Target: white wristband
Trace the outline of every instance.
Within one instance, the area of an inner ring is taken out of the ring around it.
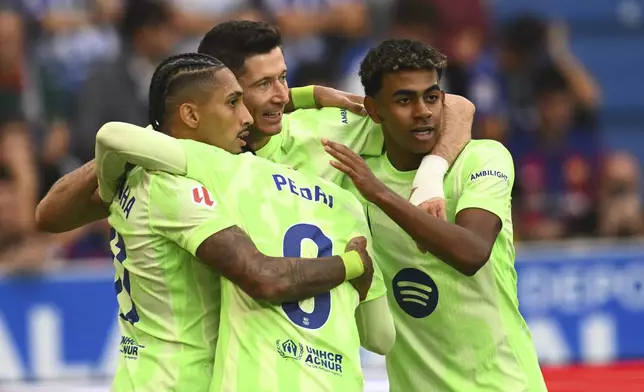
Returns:
[[[412,193],[410,197],[410,202],[415,205],[419,205],[428,200],[436,198],[445,199],[443,184],[444,177],[449,167],[449,163],[442,157],[435,155],[429,155],[424,157],[414,179],[412,187]]]

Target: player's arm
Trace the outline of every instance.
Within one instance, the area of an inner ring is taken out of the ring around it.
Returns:
[[[370,351],[382,355],[387,354],[392,347],[395,341],[395,330],[393,318],[390,312],[386,295],[386,288],[382,273],[375,259],[373,262],[373,276],[370,283],[370,287],[365,300],[360,303],[355,312],[356,322],[360,338],[361,346]],[[361,236],[365,238],[366,249],[369,254],[373,255],[372,239],[368,225],[366,216],[362,215],[356,222],[356,229],[351,237]],[[357,200],[355,204],[360,204]],[[357,209],[361,210],[360,205]]]
[[[178,140],[159,132],[134,125],[120,122],[110,122],[101,127],[96,136],[96,171],[98,179],[99,197],[106,202],[111,202],[120,184],[120,180],[125,173],[127,164],[140,166],[150,170],[158,170],[167,172],[171,174],[185,175],[187,171],[187,162],[184,151]]]
[[[464,174],[467,180],[458,203],[455,224],[449,223],[426,213],[392,191],[376,178],[364,161],[354,153],[344,146],[326,141],[327,151],[339,161],[332,165],[347,174],[365,198],[375,204],[425,249],[466,276],[473,276],[488,260],[502,224],[502,219],[510,214],[510,195],[514,176],[513,161],[508,151],[500,144],[492,142],[474,152],[465,165]],[[494,175],[477,175],[477,173],[497,173]]]
[[[289,113],[299,109],[317,109],[325,107],[334,107],[342,109],[346,109],[356,114],[364,116],[367,115],[364,105],[364,97],[338,90],[329,87],[317,86],[296,87],[289,90],[289,102],[285,107],[284,112]]]
[[[366,247],[337,256],[313,259],[290,257],[269,257],[260,252],[252,241],[243,230],[236,226],[237,222],[216,196],[197,181],[160,172],[151,175],[148,206],[151,232],[158,234],[171,240],[206,264],[217,270],[255,299],[273,301],[299,301],[330,290],[344,282],[355,278],[363,274]]]
[[[249,295],[256,299],[281,302],[299,301],[326,292],[355,277],[347,274],[347,269],[341,256],[335,256],[312,259],[295,257],[273,257],[267,256],[260,252],[245,232],[235,225],[212,235],[202,242],[197,249],[196,256],[205,263],[220,271],[223,275],[237,285]]]
[[[445,211],[443,181],[445,174],[463,149],[471,139],[471,131],[475,110],[474,105],[467,99],[456,95],[446,94],[444,104],[444,122],[436,145],[431,154],[424,158],[418,170],[413,182],[410,202],[415,205],[419,205],[431,214],[446,220]]]
[[[381,296],[373,300],[361,303],[356,310],[356,320],[360,338],[361,346],[370,351],[382,355],[386,355],[394,345],[396,334],[393,318],[388,305],[388,301],[386,296]]]
[[[105,218],[109,215],[108,210],[99,197],[97,188],[98,184],[95,172],[95,161],[93,160],[61,178],[54,184],[45,197],[38,205],[36,211],[36,226],[41,230],[54,233],[60,233],[70,231],[92,222]]]
[[[150,169],[167,171],[171,173],[184,174],[186,169],[185,153],[176,140],[166,135],[126,123],[111,122],[104,125],[97,134],[96,159],[66,175],[57,182],[39,204],[36,211],[36,221],[38,228],[45,231],[58,233],[72,230],[94,221],[105,218],[110,214],[102,200],[109,204],[118,187],[119,179],[125,174],[126,162]]]

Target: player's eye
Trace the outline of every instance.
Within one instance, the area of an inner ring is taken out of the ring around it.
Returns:
[[[285,72],[284,74],[282,74],[279,78],[280,82],[282,82],[286,80],[286,76],[287,76]]]
[[[412,101],[407,97],[403,97],[405,98],[400,98],[395,102],[402,105],[404,105],[408,104]]]
[[[266,80],[263,81],[257,86],[261,88],[265,88],[269,87],[270,83],[270,81]]]
[[[239,99],[237,98],[235,98],[231,100],[230,99],[229,104],[234,108],[235,108],[239,102]]]
[[[431,94],[427,96],[426,97],[426,101],[430,102],[431,103],[436,102],[439,98],[440,97],[436,94]]]

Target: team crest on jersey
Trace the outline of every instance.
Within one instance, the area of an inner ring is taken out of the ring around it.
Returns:
[[[216,203],[206,188],[202,186],[203,187],[196,187],[192,189],[192,197],[194,203],[200,205],[204,205],[208,207],[214,207]]]
[[[342,367],[343,355],[318,349],[308,345],[304,345],[291,339],[283,340],[276,340],[276,347],[277,351],[282,358],[299,361],[303,360],[305,365],[311,368],[327,372],[338,375],[342,375]]]
[[[400,308],[409,315],[415,318],[424,318],[430,315],[436,309],[439,298],[439,292],[436,284],[431,277],[421,270],[413,268],[406,268],[399,271],[394,277],[392,282],[392,286],[394,297]]]
[[[293,359],[300,360],[303,354],[303,347],[301,343],[296,343],[290,339],[282,342],[278,339],[276,342],[276,347],[278,352],[282,358],[289,358]]]
[[[121,336],[120,348],[120,352],[123,354],[126,359],[131,359],[135,360],[138,359],[138,355],[140,350],[144,349],[145,347],[144,345],[140,345],[135,339],[125,336]]]

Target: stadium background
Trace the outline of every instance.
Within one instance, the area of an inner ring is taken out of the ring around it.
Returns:
[[[517,171],[514,200],[518,255],[517,264],[520,306],[531,327],[550,391],[644,391],[644,233],[639,162],[644,158],[644,83],[640,66],[644,61],[644,1],[635,0],[173,0],[172,14],[157,13],[158,6],[153,0],[137,0],[129,7],[121,0],[0,0],[0,391],[107,391],[118,345],[111,265],[104,222],[66,235],[49,236],[33,228],[33,208],[55,180],[92,157],[94,132],[106,121],[119,120],[146,125],[145,95],[152,65],[164,56],[177,51],[194,51],[198,36],[219,21],[234,18],[270,20],[280,25],[284,34],[290,85],[324,84],[360,93],[356,72],[360,59],[370,45],[385,37],[408,36],[436,45],[449,55],[451,65],[443,81],[445,90],[466,96],[478,105],[474,135],[501,140],[513,153]],[[381,357],[364,355],[369,391],[387,390]],[[154,23],[157,39],[146,39],[142,31]]]

